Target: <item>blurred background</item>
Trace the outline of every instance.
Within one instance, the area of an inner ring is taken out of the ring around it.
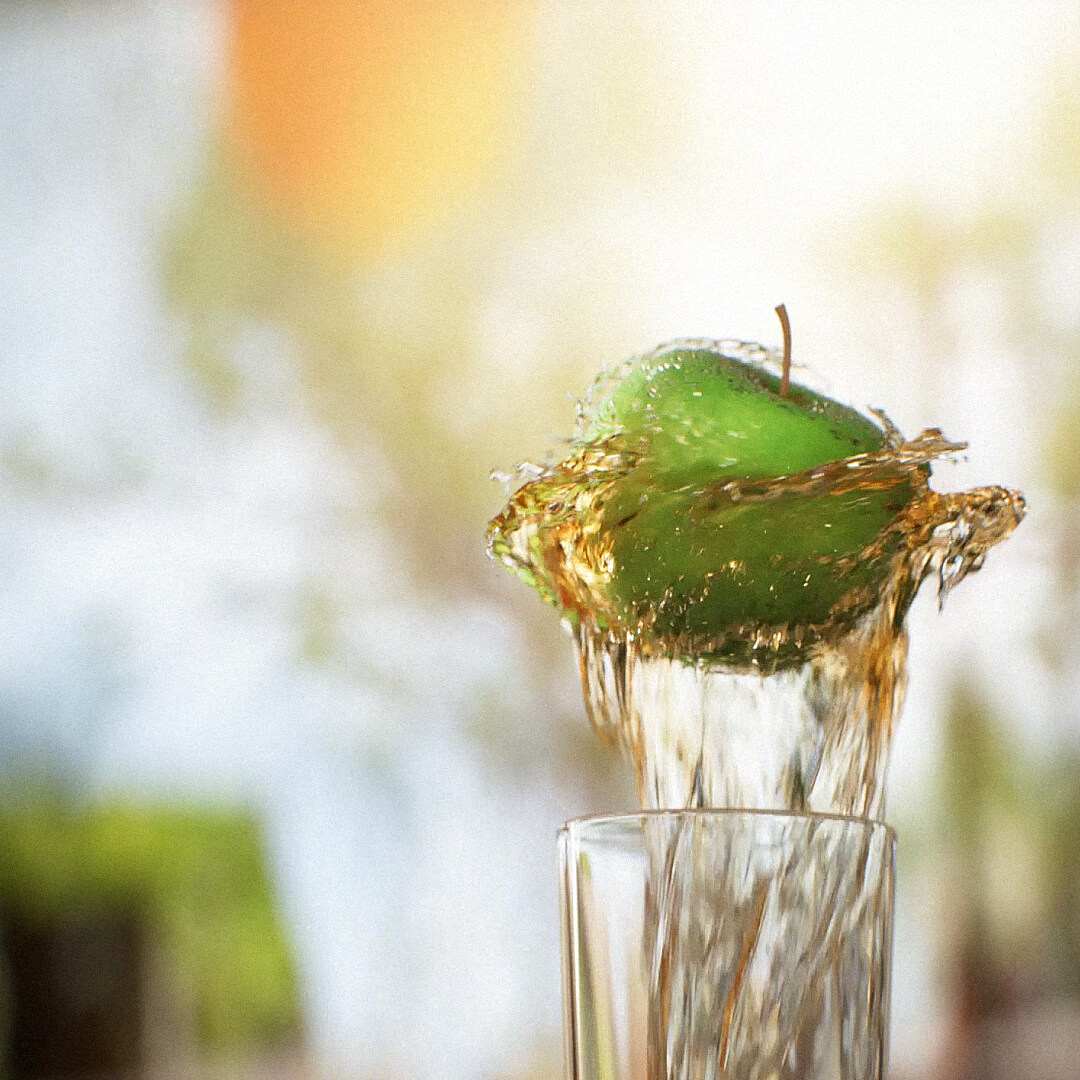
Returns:
[[[901,832],[891,1066],[895,1080],[1057,1080],[1076,1076],[1080,1046],[1080,12],[1071,0],[913,0],[909,4],[465,0],[8,0],[0,10],[0,1075],[7,1077],[337,1077],[361,1080],[555,1080],[561,1069],[555,829],[567,816],[633,805],[624,766],[596,745],[583,716],[571,647],[552,613],[484,556],[484,525],[505,497],[488,472],[544,456],[573,427],[574,401],[598,370],[677,335],[779,340],[773,307],[784,300],[794,324],[795,355],[845,401],[884,408],[907,435],[934,424],[971,444],[966,463],[936,470],[939,489],[1001,482],[1027,492],[1029,520],[939,614],[929,589],[912,612],[911,692],[895,746],[889,816]]]

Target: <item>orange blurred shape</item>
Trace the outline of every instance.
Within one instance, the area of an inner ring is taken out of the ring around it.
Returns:
[[[233,0],[228,129],[234,154],[249,179],[287,217],[333,247],[363,255],[382,252],[410,238],[455,209],[494,172],[507,147],[533,3],[514,0]]]

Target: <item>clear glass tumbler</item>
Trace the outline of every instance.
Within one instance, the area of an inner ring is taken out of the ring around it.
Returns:
[[[887,1057],[895,835],[887,825],[860,818],[756,811],[653,811],[571,821],[560,832],[565,1036],[569,1080],[884,1080]]]

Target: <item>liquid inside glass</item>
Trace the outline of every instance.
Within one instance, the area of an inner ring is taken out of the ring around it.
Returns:
[[[753,812],[696,810],[586,819],[569,823],[560,836],[564,933],[564,990],[568,1080],[643,1080],[647,1077],[680,1078],[883,1080],[887,1058],[894,835],[886,826],[863,819]]]

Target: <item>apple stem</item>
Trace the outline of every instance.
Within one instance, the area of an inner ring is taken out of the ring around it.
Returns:
[[[784,303],[782,303],[774,309],[781,323],[783,335],[783,345],[782,372],[780,390],[780,396],[787,398],[790,384],[791,350],[791,333],[790,324]]]

